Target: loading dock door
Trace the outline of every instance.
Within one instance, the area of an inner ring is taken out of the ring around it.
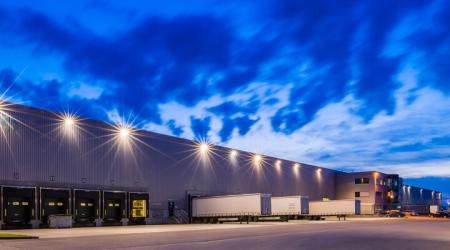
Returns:
[[[93,199],[79,198],[76,203],[76,209],[77,213],[76,216],[77,222],[85,223],[94,222],[94,221],[96,217],[96,211],[95,200]]]
[[[135,218],[145,218],[146,216],[146,200],[133,200],[132,203],[132,217]]]
[[[111,221],[120,221],[122,218],[122,209],[121,200],[114,200],[110,199],[105,201],[105,213],[104,220]]]
[[[3,201],[3,219],[6,225],[11,225],[12,227],[19,226],[27,226],[35,217],[35,205],[36,189],[31,187],[15,187],[5,186],[2,187]]]
[[[149,206],[148,208],[149,200],[149,194],[147,193],[129,193],[129,205],[130,209],[129,210],[130,222],[136,224],[145,224],[146,218],[150,217],[149,216]]]
[[[48,222],[48,217],[51,215],[70,215],[70,206],[69,202],[70,198],[70,190],[66,189],[40,188],[41,215],[42,223],[47,224]]]
[[[32,215],[32,211],[30,199],[26,198],[16,197],[9,197],[7,198],[6,209],[6,213],[5,217],[7,223],[22,224],[28,224],[31,219]]]
[[[95,220],[99,218],[99,206],[100,192],[92,190],[74,190],[74,213],[76,222],[82,224],[90,224],[95,222]]]
[[[43,201],[42,210],[43,220],[46,221],[49,215],[65,215],[66,213],[66,202],[64,199],[52,198],[48,198]]]
[[[103,191],[103,223],[111,223],[113,224],[120,223],[122,219],[127,217],[126,208],[126,198],[127,200],[126,192],[120,191]]]

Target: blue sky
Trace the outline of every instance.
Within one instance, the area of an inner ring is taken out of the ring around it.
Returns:
[[[115,122],[122,116],[136,116],[136,127],[187,138],[206,138],[213,143],[347,171],[379,170],[390,173],[399,173],[413,183],[441,189],[450,195],[450,20],[448,16],[450,5],[449,1],[344,1],[337,3],[330,1],[213,1],[74,1],[63,4],[56,1],[4,1],[0,3],[0,88],[5,89],[14,82],[8,94],[16,102],[57,111],[71,110],[85,117]]]

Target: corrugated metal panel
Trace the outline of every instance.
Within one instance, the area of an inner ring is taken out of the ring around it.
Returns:
[[[250,153],[240,151],[235,165],[229,159],[229,149],[216,146],[212,147],[213,153],[209,154],[209,163],[207,164],[199,159],[193,142],[186,140],[154,133],[138,131],[136,135],[137,139],[132,150],[125,149],[115,144],[111,129],[111,125],[91,120],[79,120],[80,129],[74,138],[68,138],[62,133],[55,115],[51,113],[20,106],[17,106],[13,115],[25,124],[15,123],[13,131],[7,133],[8,148],[5,138],[1,139],[0,147],[1,161],[0,178],[3,183],[25,183],[37,185],[84,188],[149,191],[153,205],[159,204],[165,209],[167,205],[167,200],[177,201],[179,207],[184,205],[185,193],[190,191],[211,194],[242,193],[270,193],[276,196],[293,195],[306,195],[315,200],[325,197],[334,198],[334,170],[323,169],[319,172],[317,167],[302,164],[297,173],[292,169],[294,162],[284,161],[280,171],[275,168],[275,158],[264,157],[264,163],[259,167],[253,166]]]

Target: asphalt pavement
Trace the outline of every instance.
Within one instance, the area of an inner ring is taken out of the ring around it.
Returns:
[[[278,249],[376,249],[380,250],[393,249],[428,249],[437,250],[441,249],[450,250],[450,220],[403,219],[356,219],[345,221],[297,221],[286,223],[256,223],[248,225],[231,224],[203,225],[156,225],[129,227],[80,228],[55,230],[15,230],[14,232],[26,233],[40,236],[40,240],[10,240],[0,241],[0,249],[4,250],[21,249],[62,249],[66,250],[77,249],[220,249]]]

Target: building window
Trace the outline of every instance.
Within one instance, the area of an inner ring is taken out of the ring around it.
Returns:
[[[355,180],[355,184],[369,184],[370,179],[368,178],[356,178]]]
[[[392,187],[392,180],[393,179],[389,178],[387,180],[387,185],[390,187]]]
[[[382,192],[376,192],[376,196],[377,198],[381,198],[382,196]]]
[[[360,192],[355,192],[355,197],[360,197]]]

